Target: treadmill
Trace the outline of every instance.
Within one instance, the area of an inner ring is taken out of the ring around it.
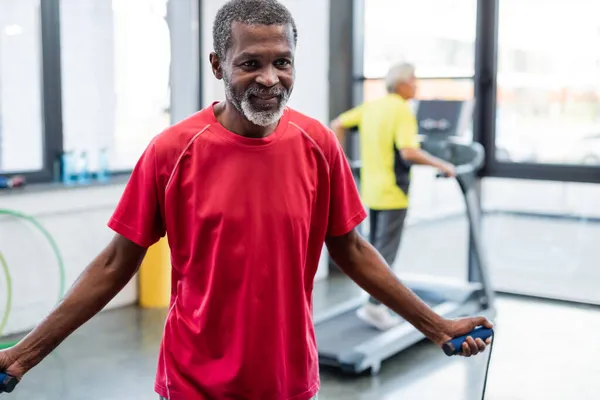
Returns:
[[[479,315],[494,319],[496,313],[494,307],[494,293],[489,280],[488,265],[482,246],[480,228],[479,201],[476,187],[478,171],[484,164],[484,148],[478,143],[466,142],[458,138],[460,122],[465,120],[463,113],[469,114],[470,105],[460,101],[420,101],[417,116],[420,127],[419,131],[422,148],[432,154],[456,165],[456,180],[464,198],[469,224],[470,257],[468,280],[462,283],[429,276],[398,274],[403,283],[440,315],[448,319]],[[365,298],[361,296],[314,316],[314,320],[320,364],[341,369],[344,373],[359,374],[369,369],[372,375],[378,374],[383,361],[424,339],[424,335],[406,321],[384,333],[368,325],[356,316],[356,310],[365,303]]]

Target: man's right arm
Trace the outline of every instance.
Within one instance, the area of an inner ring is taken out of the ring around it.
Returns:
[[[418,137],[418,124],[416,119],[406,108],[402,108],[399,112],[398,125],[396,129],[395,145],[399,150],[403,159],[415,165],[426,165],[436,168],[449,177],[454,177],[456,173],[454,165],[432,155],[421,149]]]
[[[438,169],[448,177],[454,177],[456,173],[454,165],[447,162],[438,158],[419,148],[414,147],[410,147],[401,149],[402,158],[413,164],[420,165],[427,165]]]
[[[137,271],[146,253],[146,249],[117,234],[108,245],[91,263],[78,278],[58,306],[33,330],[15,346],[8,350],[12,364],[0,369],[19,378],[28,371],[39,363],[73,332],[103,309],[123,288],[131,279]]]

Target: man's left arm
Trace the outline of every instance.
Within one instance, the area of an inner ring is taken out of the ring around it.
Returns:
[[[427,165],[438,169],[449,177],[455,177],[455,167],[454,165],[432,155],[421,149],[418,137],[418,126],[416,118],[405,110],[399,113],[398,123],[395,134],[395,145],[399,150],[404,160],[416,165]]]
[[[355,229],[341,236],[330,237],[326,239],[327,248],[333,260],[343,271],[348,276],[367,292],[401,316],[427,337],[439,346],[454,338],[468,333],[478,326],[492,327],[491,323],[483,317],[468,318],[457,320],[446,320],[436,313],[407,287],[401,282],[374,247],[365,240]],[[469,357],[485,350],[486,344],[480,339],[469,338],[463,346],[461,355]]]
[[[460,320],[446,320],[437,314],[398,279],[379,253],[356,231],[356,227],[366,218],[366,212],[359,195],[350,167],[339,142],[336,141],[332,148],[330,170],[330,194],[329,215],[326,242],[329,253],[338,266],[353,280],[365,290],[404,318],[435,343],[441,345],[454,337],[464,335],[481,325],[491,328],[491,324],[484,318],[468,318]],[[471,338],[464,344],[462,355],[469,356],[484,350],[486,346],[479,338],[477,342]]]

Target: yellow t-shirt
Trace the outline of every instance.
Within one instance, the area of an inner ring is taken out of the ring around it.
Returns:
[[[363,201],[369,208],[379,210],[408,208],[408,196],[397,184],[395,169],[396,153],[399,149],[419,147],[417,121],[407,101],[397,94],[389,94],[384,97],[361,105],[344,113],[340,117],[341,124],[346,128],[358,128],[360,137],[360,152],[362,164],[361,173],[361,194]]]

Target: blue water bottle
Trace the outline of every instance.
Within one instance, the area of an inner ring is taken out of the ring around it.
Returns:
[[[78,174],[78,183],[81,184],[87,184],[89,181],[89,176],[88,178],[89,173],[88,169],[89,165],[88,156],[86,151],[83,151],[80,155],[78,162],[77,170]]]
[[[61,157],[62,167],[62,183],[65,185],[73,185],[74,165],[74,154],[71,150],[63,153]]]
[[[98,162],[97,179],[100,182],[107,182],[109,179],[109,168],[108,151],[105,147],[100,150]]]

